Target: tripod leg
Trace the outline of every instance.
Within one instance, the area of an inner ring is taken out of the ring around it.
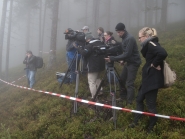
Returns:
[[[106,77],[106,71],[105,74],[100,83],[94,96],[92,100],[93,101],[95,101],[100,90],[103,85],[105,77]]]
[[[66,72],[66,73],[60,85],[60,89],[61,88],[68,74],[71,70],[71,66],[72,67],[74,62],[75,62],[77,55],[78,57],[77,53],[79,52],[76,52],[73,58],[67,71]]]
[[[75,98],[79,97],[78,96],[78,92],[79,84],[79,72],[77,71],[76,81],[75,94]],[[74,101],[74,113],[77,113],[77,101]]]

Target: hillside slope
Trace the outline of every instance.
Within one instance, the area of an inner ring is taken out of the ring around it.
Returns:
[[[113,122],[109,121],[111,110],[102,107],[98,112],[94,112],[94,107],[82,103],[78,103],[78,113],[73,115],[73,101],[46,94],[18,88],[0,82],[0,124],[1,122],[0,138],[25,139],[81,139],[85,138],[90,139],[94,138],[99,139],[143,139],[147,138],[150,139],[181,139],[185,138],[185,122],[171,120],[160,118],[156,127],[153,133],[147,136],[144,129],[147,124],[148,116],[143,116],[144,120],[140,124],[140,126],[134,129],[128,129],[127,127],[133,118],[133,114],[121,111],[117,111],[117,127],[115,131]],[[184,94],[185,86],[185,45],[185,35],[184,28],[170,32],[166,32],[159,35],[161,45],[167,50],[168,54],[167,61],[177,74],[177,81],[172,87],[160,90],[159,93],[157,102],[159,114],[168,115],[168,116],[185,117],[185,92]],[[42,90],[70,96],[74,96],[75,84],[66,85],[65,83],[60,89],[54,73],[58,71],[66,72],[65,51],[61,51],[58,55],[58,59],[57,64],[51,70],[43,69],[39,69],[36,76],[36,85],[33,89]],[[87,80],[85,75],[80,75],[79,98],[86,99],[90,94],[88,87]],[[11,81],[15,80],[24,75],[24,71],[21,68],[11,73]],[[136,88],[138,88],[141,80],[141,66],[136,79]],[[26,78],[23,77],[22,79],[15,82],[16,85],[26,86]],[[109,97],[109,93],[105,93],[103,97]],[[119,71],[122,68],[118,67]],[[105,84],[105,89],[108,87]],[[144,64],[143,60],[142,66]]]

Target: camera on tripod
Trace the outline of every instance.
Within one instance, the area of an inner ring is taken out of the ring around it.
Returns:
[[[75,31],[70,28],[69,27],[66,31],[65,29],[64,35],[65,33],[65,39],[68,40],[73,40],[77,42],[77,44],[85,43],[85,34],[83,32]]]
[[[108,56],[116,56],[122,54],[123,51],[122,50],[121,44],[120,43],[116,43],[116,44],[107,45],[103,45],[97,46],[92,49],[94,49],[94,53],[96,56],[101,55],[103,55],[107,57]]]

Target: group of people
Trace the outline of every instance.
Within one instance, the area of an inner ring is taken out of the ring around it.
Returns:
[[[141,58],[135,37],[128,33],[123,23],[118,23],[115,28],[118,36],[122,39],[121,46],[123,54],[118,55],[105,57],[101,55],[94,55],[94,49],[92,48],[102,45],[111,45],[119,42],[116,41],[113,36],[113,33],[109,31],[105,31],[101,26],[97,30],[98,36],[96,39],[89,31],[89,27],[85,25],[82,29],[85,35],[85,39],[86,43],[82,47],[76,44],[74,39],[70,46],[74,52],[79,52],[77,53],[84,57],[85,62],[85,67],[87,70],[87,75],[89,87],[91,94],[91,98],[94,97],[100,82],[99,75],[105,68],[106,63],[117,61],[123,65],[123,69],[120,76],[122,81],[120,95],[119,101],[120,100],[126,101],[126,106],[132,105],[134,100],[135,91],[134,82],[136,78],[137,72],[141,64]],[[144,27],[139,31],[138,35],[138,39],[141,45],[141,53],[144,58],[146,62],[142,69],[142,78],[141,85],[139,88],[136,99],[136,110],[140,111],[144,111],[144,100],[146,100],[146,104],[149,112],[156,114],[157,112],[156,108],[156,104],[158,89],[164,86],[163,62],[167,56],[167,53],[163,47],[159,43],[156,30],[153,28],[148,27]],[[157,118],[151,116],[149,121],[148,132],[152,131],[153,127],[156,126]],[[134,121],[128,126],[133,128],[137,125],[142,115],[140,114],[135,114]],[[70,52],[67,48],[67,57]],[[75,81],[75,74],[73,79],[72,77],[72,81]],[[69,48],[69,42],[66,47]],[[66,61],[69,61],[68,57]]]

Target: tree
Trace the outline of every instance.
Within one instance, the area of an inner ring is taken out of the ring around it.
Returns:
[[[168,0],[162,0],[162,4],[161,13],[161,18],[160,22],[161,26],[161,30],[164,31],[166,30],[167,20],[167,12],[168,4]]]
[[[6,71],[5,69],[6,73],[6,77],[8,80],[9,68],[9,53],[10,49],[9,51],[10,47],[10,43],[11,35],[12,19],[12,15],[13,5],[13,0],[10,0],[10,6],[9,17],[8,32],[7,44],[6,57]]]
[[[4,36],[4,32],[6,20],[7,6],[7,0],[4,0],[3,2],[2,17],[1,21],[0,36],[0,77],[2,74],[2,58],[3,46]]]
[[[52,26],[51,33],[50,48],[50,54],[49,59],[48,68],[51,68],[52,67],[55,62],[56,64],[56,53],[57,37],[57,33],[58,21],[59,5],[59,0],[54,0],[52,4],[53,4],[52,9]]]

